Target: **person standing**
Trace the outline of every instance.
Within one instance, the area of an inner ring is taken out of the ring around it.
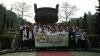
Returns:
[[[78,49],[86,47],[85,46],[85,38],[82,32],[80,31],[82,30],[78,30],[76,33],[76,35],[77,47]]]
[[[81,42],[80,43],[80,48],[83,48],[84,50],[85,46],[85,41],[86,43],[85,39],[86,40],[84,35],[82,31],[80,29],[79,33],[80,31],[80,38]]]
[[[20,36],[19,41],[19,48],[20,48],[24,47],[22,45],[23,39],[22,41],[23,35],[23,25],[21,25],[20,28],[19,32]]]
[[[69,48],[76,48],[75,45],[76,47],[75,40],[75,32],[73,32],[73,28],[71,26],[69,29]]]
[[[32,26],[29,27],[29,31],[28,42],[27,40],[28,44],[28,49],[32,49],[34,46],[34,42],[33,44],[34,37],[33,33]]]
[[[23,42],[23,46],[26,47],[27,41],[27,32],[26,27],[23,27],[23,39],[22,37]]]

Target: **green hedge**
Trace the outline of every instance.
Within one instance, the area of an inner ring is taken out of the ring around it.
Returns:
[[[88,34],[87,36],[90,41],[92,49],[93,48],[97,48],[97,46],[98,44],[96,43],[100,41],[100,39],[99,35],[95,34]]]
[[[3,49],[7,49],[11,47],[11,44],[13,39],[15,35],[15,33],[7,32],[3,33],[0,37],[0,42],[2,43],[1,48]]]
[[[0,36],[3,32],[3,31],[0,27]]]

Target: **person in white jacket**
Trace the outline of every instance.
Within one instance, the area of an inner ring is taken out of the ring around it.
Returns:
[[[33,30],[31,26],[29,28],[29,32],[28,41],[27,39],[28,47],[27,45],[28,49],[30,49],[31,50],[34,46],[34,40],[35,42],[34,37]]]
[[[23,27],[23,39],[22,37],[23,41],[27,40],[27,34],[26,29],[27,28]]]
[[[23,42],[22,43],[24,44],[22,44],[24,48],[26,48],[27,40],[27,34],[26,27],[23,27],[23,37],[22,38]]]

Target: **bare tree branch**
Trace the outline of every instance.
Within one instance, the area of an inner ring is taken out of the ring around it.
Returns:
[[[77,7],[76,6],[72,6],[67,2],[63,3],[63,6],[60,8],[64,9],[62,10],[64,13],[66,17],[66,22],[68,18],[74,14],[74,13],[77,9]]]
[[[29,12],[27,11],[29,10],[31,6],[26,4],[27,3],[21,2],[23,3],[19,2],[15,2],[17,3],[12,4],[13,10],[17,11],[17,13],[19,13],[23,19],[23,17],[25,12]]]

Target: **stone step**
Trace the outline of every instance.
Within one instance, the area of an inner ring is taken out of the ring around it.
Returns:
[[[0,53],[0,55],[7,53],[8,49],[4,49],[6,50],[1,50]]]

